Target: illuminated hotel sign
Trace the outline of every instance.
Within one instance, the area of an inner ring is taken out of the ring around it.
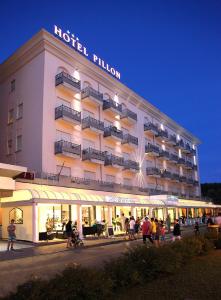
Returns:
[[[62,40],[65,42],[72,48],[86,57],[94,63],[109,73],[113,76],[118,79],[120,79],[121,75],[120,74],[116,69],[112,67],[107,63],[95,54],[90,54],[87,49],[84,45],[80,43],[79,39],[74,34],[69,31],[64,32],[62,29],[55,25],[54,26],[54,32],[55,36],[57,36]]]

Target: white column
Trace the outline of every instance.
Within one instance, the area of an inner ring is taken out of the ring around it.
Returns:
[[[189,225],[189,208],[186,209],[187,217],[187,225]]]
[[[71,205],[71,220],[73,223],[74,224],[77,220],[77,205]]]
[[[176,219],[179,219],[179,209],[177,208],[175,208],[175,211]]]
[[[32,208],[32,240],[35,244],[36,243],[39,241],[39,237],[38,222],[38,205],[37,203],[33,203]]]
[[[82,206],[79,204],[76,205],[77,209],[77,227],[80,237],[82,237]]]
[[[135,217],[133,218],[136,219],[136,209],[133,205],[131,208],[131,216]]]
[[[152,206],[149,210],[149,217],[152,218],[153,214],[153,210]]]
[[[99,222],[103,221],[101,219],[101,211],[102,207],[100,206],[96,206],[96,220]]]
[[[164,222],[166,219],[168,214],[168,210],[167,207],[164,207],[163,210],[163,214]]]
[[[112,206],[108,206],[108,226],[112,226]]]

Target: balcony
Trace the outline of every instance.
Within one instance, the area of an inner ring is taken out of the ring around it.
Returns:
[[[180,176],[179,181],[183,183],[186,183],[187,179],[185,176]]]
[[[165,160],[170,160],[170,153],[168,151],[162,150],[161,149],[159,156],[161,158]]]
[[[179,158],[178,157],[176,154],[171,153],[170,156],[170,161],[174,163],[178,163]]]
[[[172,177],[172,173],[166,170],[165,170],[161,173],[161,177],[165,179],[171,179]]]
[[[177,182],[179,182],[180,178],[179,174],[173,173],[172,172],[171,180]]]
[[[199,181],[198,180],[194,180],[193,183],[194,186],[199,186]]]
[[[156,168],[155,168],[150,167],[146,168],[146,175],[149,176],[157,178],[160,178],[161,177],[161,173],[160,169]]]
[[[145,146],[145,153],[151,156],[159,156],[160,152],[160,151],[159,147],[152,144],[148,143],[149,144]]]
[[[147,123],[145,123],[144,126],[144,131],[148,133],[151,133],[153,135],[157,135],[159,131],[158,126],[154,124],[151,122]]]
[[[91,105],[96,106],[103,105],[103,94],[99,92],[91,87],[87,86],[89,87],[87,87],[81,91],[81,99],[83,103],[87,103]]]
[[[191,170],[193,167],[193,163],[187,160],[186,159],[185,166],[186,168]]]
[[[163,141],[167,141],[169,137],[168,134],[169,133],[165,130],[159,130],[157,136],[156,134],[156,139],[157,139],[162,142]]]
[[[125,134],[123,137],[122,144],[123,144],[133,147],[137,147],[138,145],[138,138],[133,136],[129,134]]]
[[[74,158],[79,158],[81,154],[81,145],[79,145],[69,142],[62,140],[55,142],[55,154],[61,156],[66,156]]]
[[[193,149],[191,149],[191,154],[195,156],[196,154],[196,149],[191,148]]]
[[[99,164],[104,164],[106,156],[106,153],[89,147],[89,148],[83,150],[82,153],[82,160],[84,161],[88,161]]]
[[[176,135],[172,135],[170,134],[168,139],[167,142],[169,144],[175,146],[177,142],[176,137]]]
[[[183,149],[183,153],[184,152],[188,154],[192,153],[191,152],[191,148],[189,144],[190,143],[186,143]]]
[[[175,146],[175,147],[183,149],[185,148],[184,142],[181,138],[180,140],[178,140]]]
[[[124,163],[124,170],[127,170],[133,172],[139,172],[140,168],[139,165],[139,163],[131,160],[125,160]]]
[[[131,125],[135,124],[137,121],[137,114],[128,109],[124,109],[122,112],[121,117],[120,117],[122,121],[123,121],[128,124]]]
[[[118,128],[114,126],[110,126],[105,128],[104,129],[104,137],[114,141],[122,141],[123,139],[123,132],[121,130],[117,129]]]
[[[122,157],[120,157],[110,154],[111,155],[107,155],[105,161],[105,166],[111,166],[117,168],[123,168],[124,166],[124,158]]]
[[[186,182],[188,186],[189,185],[193,185],[194,184],[194,180],[191,178],[187,178]]]
[[[103,105],[103,110],[110,113],[114,116],[117,116],[122,114],[122,105],[118,103],[110,98],[106,100],[104,100]]]
[[[178,158],[178,160],[177,164],[181,166],[185,166],[185,159],[183,158]]]
[[[94,132],[92,133],[100,134],[104,132],[104,122],[102,122],[89,116],[83,119],[82,120],[82,130],[87,131]]]
[[[193,164],[192,169],[195,171],[199,170],[198,169],[197,165]]]
[[[55,108],[55,120],[61,120],[66,123],[70,125],[77,125],[81,123],[81,112],[76,111],[73,109],[64,105],[62,105],[60,106]]]
[[[79,92],[81,88],[81,84],[80,80],[79,80],[64,72],[61,72],[55,76],[55,86],[63,89],[67,91],[69,91],[77,93]]]

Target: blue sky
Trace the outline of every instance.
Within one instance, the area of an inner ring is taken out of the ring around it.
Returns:
[[[220,153],[221,143],[220,123],[221,107],[221,1],[211,0],[192,0],[182,1],[178,0],[116,1],[65,1],[50,0],[26,1],[3,0],[1,4],[0,33],[0,63],[4,60],[42,27],[51,32],[54,24],[58,24],[63,28],[75,33],[90,51],[98,54],[121,72],[122,82],[147,99],[161,110],[202,140],[202,144],[199,149],[200,157],[201,182],[221,182],[221,157]]]

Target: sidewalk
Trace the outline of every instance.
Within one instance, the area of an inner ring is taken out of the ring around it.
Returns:
[[[21,243],[19,242],[15,243],[15,251],[6,252],[7,246],[7,242],[0,242],[0,248],[2,252],[0,252],[0,261],[10,260],[34,256],[47,255],[66,252],[71,250],[66,248],[66,240],[60,242],[51,244],[50,243],[34,245],[30,243]],[[128,237],[122,236],[114,236],[116,237],[102,238],[95,238],[87,239],[87,238],[83,240],[84,244],[83,248],[92,248],[127,242],[129,242]],[[181,227],[181,230],[184,235],[190,234],[194,233],[193,232],[192,226]],[[171,240],[172,234],[166,233],[166,240]],[[140,233],[137,241],[142,241],[142,236]]]

